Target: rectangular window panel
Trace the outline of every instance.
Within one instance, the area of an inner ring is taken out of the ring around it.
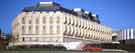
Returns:
[[[39,24],[39,19],[37,17],[36,22],[36,24]]]
[[[25,34],[26,29],[25,26],[22,26],[22,34]]]
[[[43,26],[43,30],[42,33],[45,34],[46,34],[46,28],[47,27]]]
[[[57,34],[60,34],[60,26],[58,24],[57,29]]]
[[[50,20],[50,24],[53,24],[53,17],[51,16],[49,20]]]
[[[58,15],[57,20],[57,21],[55,22],[60,23],[60,17]]]
[[[29,26],[29,34],[32,34],[32,26]]]
[[[46,22],[46,17],[44,15],[43,20],[43,24],[47,23]]]
[[[22,24],[25,24],[25,17],[23,17],[22,20]]]
[[[40,27],[36,26],[36,34],[39,34],[39,28]]]
[[[29,24],[32,24],[32,20],[29,20]]]
[[[53,34],[53,26],[51,24],[50,29],[50,34]]]

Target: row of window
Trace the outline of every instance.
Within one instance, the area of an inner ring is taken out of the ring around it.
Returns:
[[[26,21],[26,18],[25,17],[22,18],[22,24],[32,24],[33,22],[34,24],[40,24],[40,21],[42,20],[42,23],[45,24],[49,23],[49,24],[57,24],[60,23],[61,20],[60,20],[60,17],[45,17],[45,16],[42,19],[41,18],[36,18],[35,21],[34,21],[34,19],[30,19],[30,20]],[[26,23],[27,21],[28,23]],[[41,20],[40,19],[41,19]],[[35,22],[35,23],[34,22]]]
[[[58,38],[48,37],[50,38],[46,37],[24,37],[23,36],[22,41],[26,42],[24,41],[28,42],[29,41],[32,42],[30,41],[37,42],[58,42],[59,41]]]
[[[33,24],[31,23],[36,24],[42,24],[40,23],[45,24],[48,23],[52,24],[56,23],[60,23],[60,19],[61,21],[60,16],[56,15],[58,16],[54,16],[50,14],[51,15],[46,15],[42,14],[44,15],[39,15],[39,13],[34,14],[33,12],[33,14],[29,13],[27,14],[26,14],[22,17],[21,22],[23,24]],[[40,22],[40,21],[41,21],[42,22]]]
[[[90,22],[92,21],[82,19],[74,16],[67,16],[69,17],[65,17],[65,24],[71,25],[82,28],[83,29],[87,29],[97,31],[95,32],[100,31],[106,33],[111,33],[111,29],[109,29],[100,25],[96,23]],[[39,22],[40,24],[39,19],[43,19],[42,20],[44,24],[47,23],[51,23],[49,24],[56,23],[60,23],[58,22],[62,21],[62,18],[61,20],[59,16],[54,17],[48,16],[44,16],[45,17],[41,18],[42,17],[34,19],[37,20],[34,22],[37,22],[34,24],[39,24]],[[26,17],[23,17],[22,19],[22,23],[25,24],[26,20]],[[32,20],[29,20],[29,24],[33,23],[31,22],[35,20],[30,19]]]
[[[60,25],[51,25],[47,26],[45,25],[41,26],[35,25],[37,26],[29,26],[23,25],[22,28],[22,34],[40,34],[41,31],[41,34],[51,34],[49,35],[53,34],[51,35],[56,34],[60,34],[62,30]],[[34,31],[35,29],[35,33]],[[28,30],[27,31],[27,29],[28,29]]]
[[[80,18],[76,17],[65,17],[65,21],[64,24],[70,25],[84,29],[95,30],[93,31],[98,31],[106,33],[109,33],[107,34],[111,33],[111,29],[108,28],[100,25],[96,23],[92,22],[91,21]]]
[[[108,37],[107,36],[112,35],[110,34],[105,34],[100,32],[90,31],[92,30],[81,29],[76,27],[70,26],[65,26],[65,30],[64,34],[68,36],[74,36],[82,38],[85,37],[86,39],[90,39],[103,40],[111,40],[109,38],[112,36]],[[106,36],[106,37],[105,37],[105,36]]]

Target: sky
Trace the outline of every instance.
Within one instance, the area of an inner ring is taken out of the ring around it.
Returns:
[[[99,15],[99,17],[101,21],[102,24],[113,28],[114,29],[130,28],[135,27],[135,20],[134,22],[135,16],[135,0],[0,0],[0,27],[4,32],[9,33],[12,31],[12,22],[15,18],[21,11],[24,7],[36,5],[39,2],[49,1],[53,1],[58,3],[62,5],[64,7],[68,9],[79,8],[83,8],[83,9],[91,12],[95,14]]]

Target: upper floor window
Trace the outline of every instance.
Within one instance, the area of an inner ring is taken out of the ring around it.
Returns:
[[[46,22],[46,17],[44,16],[42,20],[43,20],[43,24],[47,23]]]
[[[22,41],[25,41],[25,38],[23,36]]]
[[[39,24],[39,19],[37,17],[36,22],[36,24]]]
[[[70,25],[72,21],[71,22],[71,17],[68,17],[68,25]]]
[[[31,35],[32,31],[32,26],[29,26],[29,32]]]
[[[65,17],[65,21],[64,24],[68,23],[67,22],[67,17]]]
[[[46,28],[47,27],[43,26],[43,30],[42,33],[45,34],[46,30]]]
[[[50,19],[50,24],[54,23],[53,22],[53,17],[51,15],[50,17],[49,21]]]
[[[22,18],[22,23],[25,24],[25,17]]]
[[[22,26],[22,34],[26,33],[25,32],[25,26]]]
[[[53,34],[54,33],[52,24],[50,27],[50,34]]]
[[[40,33],[39,32],[39,28],[40,27],[36,26],[36,34]]]
[[[61,29],[60,28],[59,24],[57,27],[57,34],[59,34]]]
[[[29,20],[29,24],[32,24],[32,20]]]
[[[60,23],[60,18],[61,17],[57,16],[57,21],[55,22]]]

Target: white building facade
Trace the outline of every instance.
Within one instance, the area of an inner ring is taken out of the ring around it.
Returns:
[[[128,40],[135,39],[135,29],[133,28],[129,28],[125,29],[121,29],[119,33],[120,37],[119,35],[119,40]]]
[[[109,27],[102,25],[98,19],[96,15],[90,14],[91,13],[87,11],[83,11],[83,10],[78,8],[73,10],[66,9],[62,7],[58,4],[51,2],[40,2],[36,7],[32,7],[24,8],[22,12],[15,18],[12,24],[12,32],[14,39],[13,37],[13,42],[12,42],[8,45],[31,45],[36,44],[36,45],[53,44],[62,44],[68,42],[79,42],[94,43],[107,42],[111,42],[112,40],[112,29]]]

